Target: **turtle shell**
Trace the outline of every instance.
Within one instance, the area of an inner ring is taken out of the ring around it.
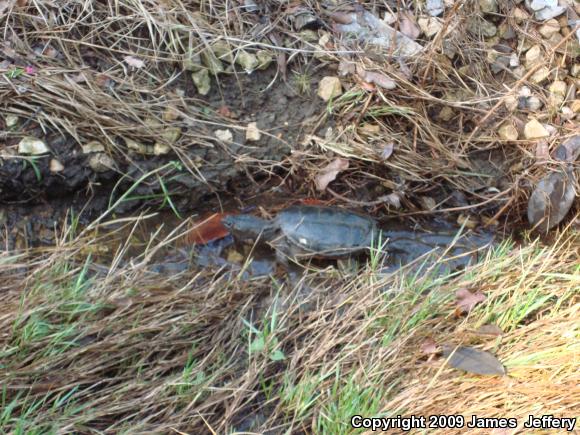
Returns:
[[[276,223],[282,235],[290,246],[298,249],[307,255],[327,257],[337,257],[351,254],[370,247],[374,238],[378,233],[376,222],[371,218],[340,208],[316,206],[292,206],[279,213],[276,219]]]

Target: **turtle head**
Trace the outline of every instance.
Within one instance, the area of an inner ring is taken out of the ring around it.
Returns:
[[[270,221],[251,215],[243,214],[241,215],[229,215],[222,218],[222,223],[236,238],[244,240],[255,240],[261,235],[268,237],[272,232],[272,224]]]

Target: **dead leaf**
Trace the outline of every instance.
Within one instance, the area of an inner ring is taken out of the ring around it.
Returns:
[[[123,59],[128,65],[138,69],[143,68],[145,65],[144,61],[138,58],[131,56],[125,56]]]
[[[364,80],[361,84],[361,88],[366,91],[371,92],[375,92],[376,90],[376,86],[372,84],[365,81]]]
[[[415,21],[414,17],[410,13],[406,11],[399,12],[399,28],[400,32],[414,40],[420,35],[421,31]]]
[[[444,357],[447,358],[447,364],[452,367],[458,369],[472,373],[483,375],[506,375],[505,367],[501,363],[495,356],[488,352],[475,349],[474,348],[461,346],[457,347],[448,345],[444,345],[442,351]]]
[[[366,71],[363,80],[369,83],[374,84],[388,90],[396,89],[396,82],[385,75],[381,73],[369,71]]]
[[[218,108],[217,113],[222,116],[228,118],[233,118],[233,114],[229,107],[225,105],[223,105]]]
[[[439,349],[437,343],[431,338],[427,338],[421,343],[420,348],[422,353],[427,355],[431,354],[435,354],[439,352]]]
[[[464,288],[457,290],[456,295],[457,310],[455,311],[459,314],[469,313],[477,304],[486,300],[486,296],[480,291],[475,292],[477,293],[472,293],[468,290]]]
[[[556,148],[556,149],[553,153],[553,157],[555,160],[572,162],[576,161],[579,156],[580,158],[580,135],[575,135],[567,140],[562,144]]]
[[[214,213],[197,221],[192,224],[190,229],[184,238],[184,243],[187,245],[191,245],[206,244],[210,242],[227,236],[229,233],[228,229],[222,224],[222,218],[229,214],[219,213]]]
[[[316,188],[320,191],[324,191],[330,182],[334,181],[339,173],[349,168],[349,164],[348,160],[341,158],[336,158],[322,169],[315,178],[315,182]]]
[[[348,13],[338,12],[334,12],[329,14],[330,18],[336,22],[340,24],[349,24],[353,22],[354,20],[352,16],[352,14]]]
[[[372,124],[366,123],[359,127],[360,132],[365,134],[368,135],[376,135],[380,134],[381,129],[379,125],[377,124]]]
[[[490,324],[486,324],[488,325],[483,325],[480,327],[475,331],[477,334],[484,335],[499,336],[503,335],[503,332],[501,328],[500,328],[496,325]]]
[[[100,88],[111,87],[113,81],[111,78],[104,74],[97,74],[95,77],[95,81],[96,85],[100,87]]]
[[[324,205],[328,204],[324,201],[319,199],[313,198],[305,198],[301,199],[297,202],[298,204],[307,205]]]
[[[540,161],[544,162],[548,160],[550,156],[549,151],[549,146],[547,141],[542,141],[538,142],[536,146],[535,155],[537,160]]]
[[[382,147],[381,154],[381,159],[385,161],[392,155],[394,148],[394,144],[395,143],[391,142],[387,144],[386,144]]]

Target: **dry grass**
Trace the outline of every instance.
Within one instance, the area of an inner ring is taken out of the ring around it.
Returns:
[[[577,364],[580,341],[577,322],[579,301],[578,236],[568,232],[551,248],[532,240],[525,248],[504,243],[480,263],[454,278],[436,277],[428,273],[384,275],[369,265],[356,276],[340,277],[328,271],[311,272],[297,282],[262,279],[243,281],[238,274],[190,270],[169,278],[147,272],[149,261],[173,236],[157,241],[131,261],[122,243],[114,259],[102,266],[85,252],[85,246],[107,241],[82,238],[63,243],[58,252],[29,255],[2,254],[3,302],[0,317],[0,383],[3,387],[0,425],[9,433],[95,432],[166,433],[173,431],[192,433],[275,430],[287,433],[348,433],[351,415],[377,416],[450,414],[517,417],[522,425],[527,414],[574,416],[579,401]],[[439,343],[466,344],[493,351],[508,368],[509,377],[480,377],[443,367],[441,358],[430,358],[419,350],[428,337]],[[460,286],[483,291],[488,299],[463,319],[454,317],[454,292]],[[500,339],[470,333],[487,323],[497,324],[505,333]]]
[[[396,81],[397,89],[368,91],[355,76],[343,79],[347,92],[331,104],[315,125],[322,126],[330,113],[336,126],[328,137],[305,144],[291,144],[295,152],[288,162],[294,171],[309,180],[328,157],[328,151],[352,159],[351,169],[341,192],[347,194],[368,180],[368,175],[388,192],[397,191],[407,198],[406,212],[425,213],[418,196],[434,196],[443,203],[439,211],[451,208],[438,190],[442,183],[448,190],[465,192],[471,199],[471,207],[492,217],[520,220],[530,185],[546,172],[546,164],[535,164],[535,142],[503,143],[494,132],[510,115],[501,102],[527,83],[545,102],[549,100],[547,90],[527,82],[531,70],[520,80],[508,74],[491,75],[488,59],[489,44],[482,36],[468,32],[470,21],[479,14],[472,3],[458,3],[438,36],[424,42],[426,52],[411,61],[376,55],[364,47],[348,45],[336,34],[329,47],[322,47],[290,29],[293,10],[273,1],[262,4],[269,21],[263,23],[255,16],[228,2],[165,1],[67,2],[57,9],[40,1],[9,6],[2,21],[7,44],[4,50],[15,63],[5,65],[0,87],[4,111],[38,125],[43,132],[57,132],[68,135],[80,145],[96,139],[107,145],[107,152],[125,167],[140,159],[127,147],[129,139],[145,145],[165,141],[180,159],[184,169],[200,183],[207,183],[217,169],[211,157],[196,158],[196,151],[216,148],[239,166],[271,170],[272,162],[258,162],[251,152],[235,154],[222,142],[216,141],[213,132],[220,127],[243,131],[245,124],[208,109],[207,104],[184,91],[193,88],[186,65],[200,63],[199,56],[212,56],[212,44],[219,40],[230,45],[234,59],[244,51],[269,50],[278,61],[277,84],[292,72],[311,69],[313,54],[327,64],[350,60],[366,70],[379,71]],[[546,53],[544,66],[554,71],[573,63],[576,47],[570,37],[553,47],[510,18],[509,22],[521,39],[527,38],[530,43],[541,43]],[[174,143],[161,138],[160,130],[179,126],[183,135]],[[575,132],[573,123],[560,123],[560,136],[549,144],[553,150],[565,136]],[[395,143],[395,153],[385,162],[380,156],[385,143]],[[143,68],[130,67],[123,59],[128,55],[143,60]],[[16,67],[35,66],[36,75],[17,74]],[[226,75],[214,76],[214,92],[224,95],[220,82]],[[314,1],[305,6],[324,17],[328,14]],[[558,121],[557,113],[547,112],[545,121]],[[305,74],[299,73],[298,91],[304,86]],[[244,74],[236,64],[228,75]],[[510,16],[510,10],[503,10],[495,17]],[[368,170],[369,161],[377,163],[377,170]],[[452,114],[442,119],[441,112],[450,109]],[[187,195],[187,189],[177,189],[176,195]],[[453,63],[444,53],[456,53]],[[350,11],[351,7],[343,5],[338,10]],[[8,138],[21,134],[8,132]],[[161,190],[157,182],[151,188]]]

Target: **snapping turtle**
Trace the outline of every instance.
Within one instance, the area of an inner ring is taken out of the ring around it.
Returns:
[[[267,220],[251,215],[231,215],[223,218],[222,223],[237,239],[254,240],[259,237],[274,247],[277,251],[287,255],[292,258],[309,257],[335,258],[359,252],[369,248],[378,234],[376,222],[371,218],[343,209],[333,207],[300,205],[290,207],[282,211],[272,220]]]

